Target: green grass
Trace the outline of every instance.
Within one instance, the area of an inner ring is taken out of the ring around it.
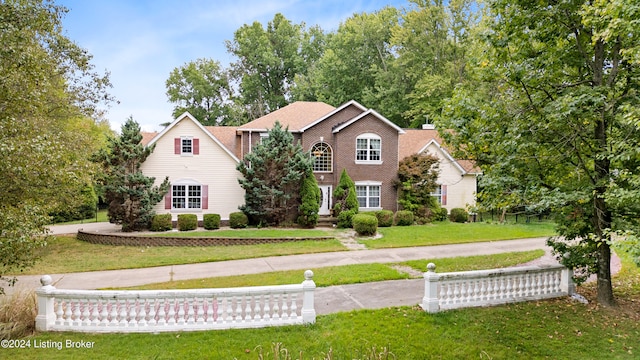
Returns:
[[[51,237],[50,243],[42,250],[41,259],[31,268],[25,271],[19,275],[75,272],[138,268],[168,265],[208,262],[285,255],[339,251],[347,250],[338,240],[308,241],[289,242],[276,244],[244,245],[240,246],[186,247],[148,247],[114,246],[92,244],[78,240],[74,237],[66,236]]]
[[[497,268],[513,266],[534,260],[544,255],[544,250],[533,250],[531,251],[504,253],[487,256],[476,256],[430,259],[387,264],[363,264],[318,268],[314,268],[314,281],[318,287],[362,283],[389,280],[397,280],[411,278],[409,274],[397,270],[397,266],[405,266],[421,272],[426,271],[426,265],[430,262],[436,263],[438,272],[460,271]],[[266,284],[277,285],[300,283],[303,279],[302,270],[293,270],[258,274],[218,277],[165,282],[132,287],[122,289],[140,289],[145,290],[168,289],[221,288],[232,287],[257,286]]]
[[[430,224],[404,227],[398,226],[383,228],[379,228],[378,232],[382,234],[382,238],[374,239],[364,239],[358,240],[369,248],[388,248],[437,245],[514,239],[523,238],[545,237],[555,235],[554,224],[549,222],[535,222],[528,224],[503,224],[438,222]]]

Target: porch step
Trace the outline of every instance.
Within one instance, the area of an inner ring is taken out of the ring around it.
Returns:
[[[324,227],[333,228],[337,223],[337,218],[329,216],[320,216],[318,220],[317,227]]]

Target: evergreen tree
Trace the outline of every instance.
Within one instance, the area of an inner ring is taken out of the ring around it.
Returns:
[[[307,173],[300,189],[301,203],[298,210],[299,215],[297,220],[298,224],[304,227],[315,227],[318,221],[318,214],[320,206],[320,199],[321,193],[314,175],[311,171]]]
[[[357,213],[359,206],[356,194],[355,184],[348,174],[347,175],[346,169],[343,169],[338,185],[334,192],[334,215],[339,216],[341,212],[349,210],[354,211],[352,212]]]
[[[109,206],[108,211],[109,222],[122,225],[122,231],[136,231],[146,228],[154,214],[153,206],[162,200],[170,185],[167,177],[160,186],[153,186],[155,178],[145,176],[140,169],[141,165],[153,151],[154,147],[146,147],[141,143],[142,139],[139,126],[130,116],[122,127],[122,133],[119,137],[109,139],[106,150],[102,150],[93,159],[102,165],[104,172],[98,183],[103,187],[105,200]]]
[[[277,121],[262,142],[254,147],[250,153],[245,156],[245,162],[240,163],[237,168],[243,176],[238,182],[245,191],[245,204],[239,208],[248,216],[251,224],[261,224],[278,225],[285,221],[295,221],[300,200],[300,188],[302,179],[312,168],[312,161],[311,156],[303,151],[300,143],[294,143],[293,135]]]

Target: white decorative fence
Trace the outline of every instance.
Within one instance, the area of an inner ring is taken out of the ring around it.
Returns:
[[[251,328],[286,325],[315,323],[314,293],[316,286],[313,280],[313,272],[308,270],[304,272],[305,279],[301,284],[234,288],[181,290],[104,291],[98,290],[71,290],[57,289],[53,286],[51,277],[46,275],[41,278],[42,287],[36,290],[38,305],[38,314],[36,318],[36,328],[40,331],[113,332],[152,332],[185,331],[239,328]]]
[[[493,305],[558,297],[570,295],[575,291],[570,270],[560,265],[550,266],[535,266],[461,272],[435,273],[435,264],[429,263],[428,270],[424,275],[425,283],[425,292],[421,306],[426,311],[432,313],[450,309]]]

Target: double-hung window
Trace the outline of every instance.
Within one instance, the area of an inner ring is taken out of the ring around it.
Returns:
[[[378,135],[367,133],[368,134],[363,134],[357,137],[356,142],[356,163],[364,164],[368,163],[373,164],[378,164],[382,163],[381,150],[381,139]]]
[[[172,185],[172,209],[202,209],[202,189],[201,185]]]
[[[184,137],[186,138],[181,138],[181,153],[184,154],[193,154],[193,140],[192,138],[188,138]]]
[[[356,194],[360,209],[377,209],[381,208],[380,202],[381,200],[381,184],[376,182],[357,182],[355,185],[356,190]]]

